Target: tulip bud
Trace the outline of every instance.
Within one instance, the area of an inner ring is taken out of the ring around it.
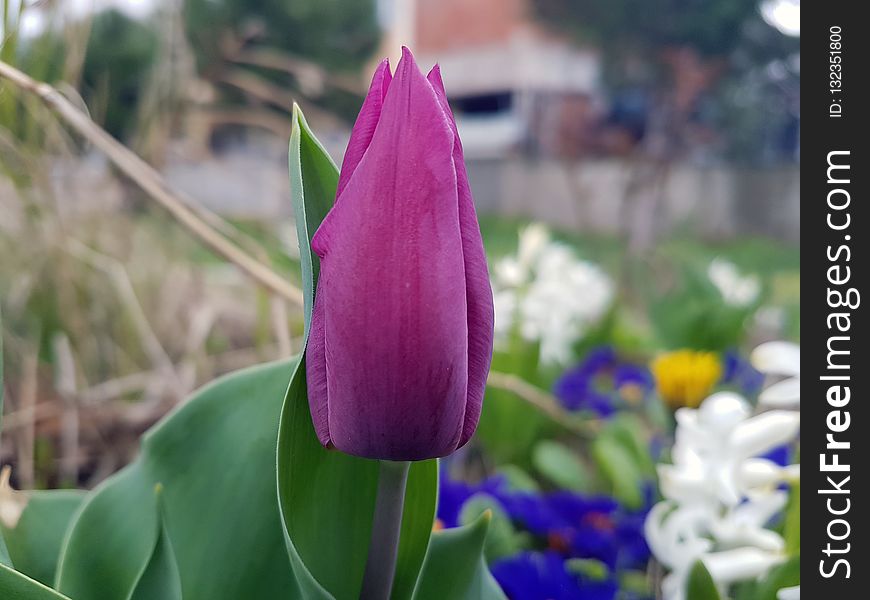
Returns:
[[[393,78],[387,61],[380,63],[352,132],[338,182],[336,202],[312,239],[312,248],[321,260],[306,358],[309,401],[315,429],[321,443],[360,457],[394,460],[421,460],[450,454],[469,440],[477,426],[492,353],[493,307],[485,254],[465,169],[461,145],[437,66],[425,77],[406,48]]]

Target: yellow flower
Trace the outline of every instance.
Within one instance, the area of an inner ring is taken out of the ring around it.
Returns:
[[[652,361],[650,367],[655,379],[658,393],[669,406],[675,409],[683,406],[696,407],[707,397],[722,376],[722,367],[718,354],[711,352],[704,352],[684,349],[662,354]]]

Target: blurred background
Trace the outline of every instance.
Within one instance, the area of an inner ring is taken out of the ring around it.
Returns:
[[[493,563],[531,548],[557,550],[574,560],[600,561],[608,568],[603,575],[592,562],[571,564],[599,582],[619,577],[623,597],[645,597],[645,545],[636,523],[655,496],[653,461],[672,428],[671,412],[725,386],[756,395],[762,379],[744,360],[749,348],[768,339],[799,340],[799,208],[800,106],[799,0],[2,0],[0,59],[58,91],[160,172],[170,187],[216,229],[294,285],[300,277],[286,164],[292,102],[300,104],[313,130],[338,162],[373,69],[384,55],[396,62],[404,43],[425,70],[438,61],[459,127],[491,267],[497,314],[497,345],[487,402],[476,443],[445,467],[441,515],[442,526],[456,524],[465,501],[498,475],[527,490],[606,494],[615,504],[591,509],[583,525],[609,534],[596,548],[566,549],[567,542],[508,510],[490,555]],[[20,488],[91,487],[132,460],[140,434],[196,387],[229,370],[295,353],[300,347],[303,322],[299,305],[259,287],[193,237],[121,171],[33,95],[0,78],[0,301],[5,367],[5,401],[0,462],[13,465],[12,480]],[[605,430],[629,451],[589,445]]]

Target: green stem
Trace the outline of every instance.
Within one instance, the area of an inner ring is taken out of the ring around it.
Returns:
[[[411,462],[380,461],[379,481],[370,544],[360,596],[360,600],[389,600],[395,573],[406,485]]]

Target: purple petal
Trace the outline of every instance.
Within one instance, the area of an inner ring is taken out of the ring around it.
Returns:
[[[362,157],[370,144],[380,117],[384,99],[390,85],[392,78],[388,59],[384,59],[378,66],[373,76],[370,87],[353,128],[344,156],[337,186],[337,198],[341,195]]]
[[[311,326],[305,357],[309,406],[315,431],[320,442],[326,447],[330,441],[328,423],[327,380],[325,348],[323,308],[325,304],[322,297],[324,292],[322,286],[318,283],[312,315]]]
[[[329,437],[336,448],[351,454],[379,459],[418,460],[449,454],[456,448],[462,435],[468,387],[468,327],[463,250],[453,152],[455,138],[434,91],[406,50],[388,91],[372,139],[341,194],[352,200],[338,202],[315,236],[311,246],[322,257],[320,286],[329,292],[316,300],[323,310],[326,368],[327,376]]]
[[[466,296],[469,340],[468,345],[468,391],[463,430],[459,446],[465,445],[475,432],[481,412],[487,377],[492,359],[494,316],[493,299],[484,247],[466,171],[461,143],[454,118],[448,103],[439,67],[435,65],[427,77],[436,93],[454,134],[453,161],[456,172],[459,208],[459,216],[466,280]]]

